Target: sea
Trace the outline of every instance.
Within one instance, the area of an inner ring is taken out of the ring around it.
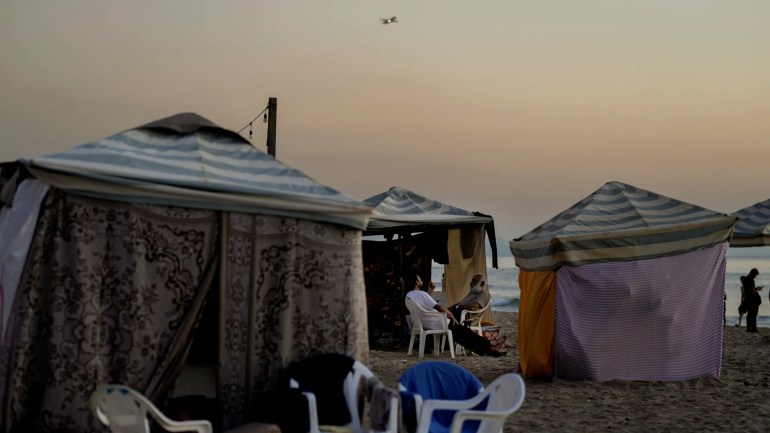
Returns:
[[[725,289],[727,296],[726,306],[728,326],[737,323],[738,317],[738,307],[740,303],[740,276],[747,274],[751,268],[759,269],[759,274],[755,279],[757,286],[766,286],[761,293],[763,301],[759,308],[757,323],[758,327],[770,327],[770,301],[767,294],[770,289],[770,248],[760,248],[732,248],[728,249]],[[517,312],[519,305],[518,267],[516,267],[513,257],[498,257],[498,270],[492,267],[491,257],[487,259],[487,274],[492,306],[493,311]],[[432,266],[432,280],[436,285],[437,289],[441,290],[441,275],[443,271],[443,265],[434,262]],[[745,315],[741,324],[745,328]]]

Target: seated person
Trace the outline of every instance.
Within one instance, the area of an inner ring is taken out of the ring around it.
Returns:
[[[413,301],[423,310],[434,310],[446,313],[448,319],[420,316],[420,320],[423,326],[427,329],[440,329],[444,327],[440,320],[450,320],[449,324],[449,328],[452,332],[454,341],[466,348],[480,355],[499,356],[503,356],[507,352],[501,351],[505,348],[506,337],[502,335],[493,340],[488,340],[478,335],[466,327],[458,323],[453,313],[448,309],[439,304],[426,292],[421,290],[423,283],[421,279],[418,275],[414,275],[407,278],[407,283],[414,288],[408,292],[406,296]]]
[[[476,311],[486,306],[489,302],[490,296],[487,290],[486,283],[484,275],[480,273],[475,273],[470,282],[469,293],[464,298],[454,305],[449,307],[450,310],[455,317],[460,317],[463,310],[469,310]]]

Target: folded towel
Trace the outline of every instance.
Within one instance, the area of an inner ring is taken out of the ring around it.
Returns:
[[[370,405],[369,408],[369,420],[373,431],[388,431],[390,426],[391,406],[391,402],[395,399],[398,413],[395,416],[398,433],[406,433],[400,411],[400,400],[399,393],[385,386],[376,378],[370,378],[366,383]]]

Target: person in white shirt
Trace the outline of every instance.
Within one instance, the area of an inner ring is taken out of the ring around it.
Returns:
[[[406,296],[413,301],[423,310],[429,311],[434,310],[441,312],[445,312],[450,320],[455,322],[456,320],[453,314],[445,307],[439,304],[431,297],[429,293],[421,290],[423,283],[420,277],[417,274],[414,278],[413,289],[408,292]],[[429,317],[420,310],[420,320],[424,327],[428,329],[440,329],[444,326],[441,321],[446,319],[434,317]]]

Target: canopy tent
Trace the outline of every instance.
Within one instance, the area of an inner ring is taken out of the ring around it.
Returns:
[[[607,261],[635,260],[680,254],[727,240],[735,223],[735,218],[628,185],[620,182],[608,182],[601,188],[563,212],[521,237],[510,242],[510,246],[519,267],[528,270],[541,270],[552,269],[564,264],[575,265]]]
[[[770,245],[770,199],[769,199],[737,211],[731,214],[739,219],[730,242],[730,247],[748,247],[765,246]]]
[[[370,331],[376,334],[378,318],[372,316],[372,309],[380,308],[389,311],[403,311],[404,292],[412,289],[400,287],[400,280],[406,272],[418,272],[426,283],[430,280],[430,263],[432,259],[445,265],[445,291],[450,304],[457,302],[467,294],[470,280],[473,274],[478,272],[486,274],[485,236],[488,236],[492,254],[493,267],[497,268],[497,250],[494,232],[494,221],[491,216],[449,205],[400,187],[392,187],[387,191],[373,196],[363,201],[374,209],[363,236],[382,235],[390,240],[395,234],[399,237],[396,254],[386,245],[373,241],[364,241],[365,267],[376,269],[370,262],[375,261],[381,262],[376,268],[383,272],[367,272],[367,297],[371,299],[377,297],[382,299],[370,303]],[[382,269],[382,262],[392,262],[392,267]],[[400,315],[384,313],[397,322]],[[491,312],[484,318],[491,319]],[[411,235],[420,232],[419,236]]]
[[[490,216],[468,211],[430,199],[411,191],[398,187],[391,187],[389,190],[366,199],[364,202],[373,208],[372,216],[366,229],[367,234],[385,232],[389,229],[407,227],[413,231],[417,231],[438,225],[443,226],[459,224],[486,224],[494,221]]]
[[[366,362],[368,351],[361,240],[371,209],[362,203],[312,179],[252,147],[248,141],[195,114],[187,113],[162,119],[65,152],[2,165],[0,176],[0,284],[1,302],[14,304],[4,322],[0,361],[0,396],[3,406],[0,429],[4,431],[101,431],[87,406],[90,394],[100,383],[124,383],[159,401],[172,390],[193,344],[204,344],[216,363],[216,394],[223,431],[253,420],[262,399],[268,400],[281,370],[292,362],[318,352],[339,352]],[[37,199],[39,212],[27,244],[16,240],[24,230],[15,214],[34,207]],[[198,323],[208,315],[214,314],[214,341],[199,340]],[[20,259],[22,268],[5,266]]]
[[[592,194],[525,235],[510,242],[510,247],[520,271],[519,346],[522,370],[526,376],[559,376],[578,379],[677,380],[708,374],[718,376],[720,369],[725,261],[727,242],[732,233],[736,218],[618,182],[608,182]]]
[[[115,200],[296,217],[311,220],[339,224],[359,229],[366,228],[370,210],[354,198],[319,183],[297,170],[254,148],[250,143],[234,132],[223,129],[193,113],[183,113],[163,119],[60,153],[23,160],[28,169],[39,179],[56,187],[84,195]]]

